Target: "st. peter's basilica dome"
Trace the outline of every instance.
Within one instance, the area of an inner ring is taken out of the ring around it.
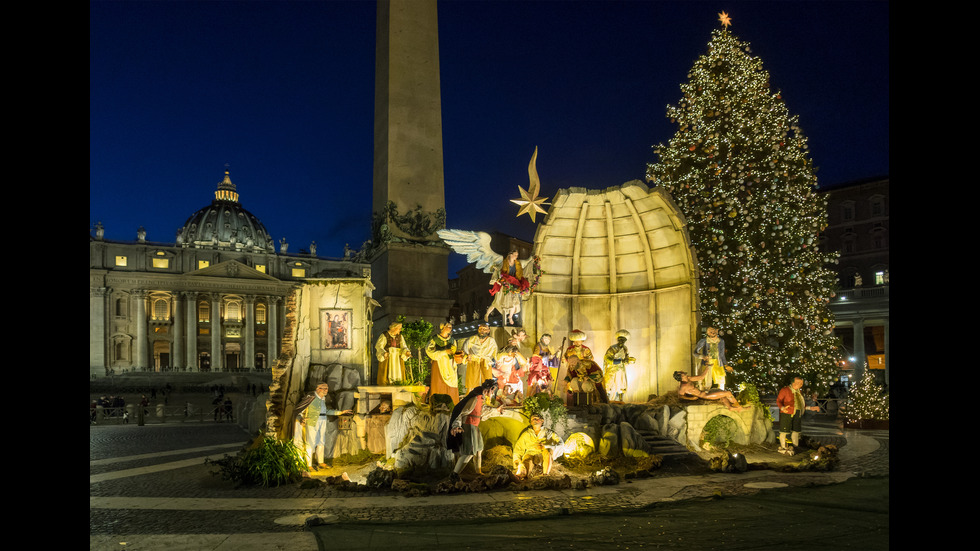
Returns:
[[[248,252],[275,252],[273,241],[269,233],[260,221],[239,203],[236,188],[226,170],[223,182],[218,183],[214,201],[192,214],[178,231],[176,240],[178,246],[188,247],[233,249]]]

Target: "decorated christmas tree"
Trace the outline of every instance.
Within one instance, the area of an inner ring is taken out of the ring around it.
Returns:
[[[813,389],[823,393],[836,378],[840,351],[829,302],[836,289],[836,275],[827,265],[837,262],[837,254],[819,250],[818,235],[827,225],[826,197],[816,193],[817,181],[808,152],[807,140],[794,117],[790,115],[779,90],[772,92],[761,59],[752,55],[749,44],[738,39],[728,30],[729,18],[722,12],[722,29],[713,31],[707,52],[694,62],[677,105],[667,105],[667,117],[679,127],[669,144],[654,146],[660,161],[648,166],[648,180],[668,191],[687,219],[689,233],[698,258],[701,325],[719,327],[726,342],[727,363],[734,368],[733,380],[751,383],[763,391],[774,392],[792,375],[801,375]]]
[[[883,392],[883,387],[877,383],[874,376],[870,370],[866,370],[862,379],[850,389],[847,400],[842,408],[842,415],[848,423],[852,423],[867,420],[889,420],[889,395]]]

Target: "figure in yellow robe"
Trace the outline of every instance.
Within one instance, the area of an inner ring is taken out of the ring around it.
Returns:
[[[375,344],[376,357],[379,363],[377,381],[378,386],[386,386],[395,382],[405,381],[408,376],[405,366],[405,360],[410,357],[411,352],[401,332],[402,324],[398,322],[394,322],[389,325],[389,329],[381,334]]]
[[[611,401],[622,401],[626,391],[628,382],[626,367],[635,363],[635,358],[629,355],[626,345],[629,335],[627,331],[621,330],[616,333],[617,343],[609,347],[604,356],[604,377],[606,393]]]
[[[714,386],[724,391],[726,382],[726,372],[732,372],[733,368],[727,365],[724,340],[719,335],[719,329],[709,326],[706,330],[706,337],[699,340],[695,347],[694,354],[700,365],[699,372],[706,375],[702,381],[702,387],[707,390]]]
[[[496,354],[496,342],[490,335],[489,324],[481,323],[477,334],[469,337],[464,341],[461,347],[465,363],[464,387],[463,392],[467,392],[481,385],[485,380],[493,378],[492,370],[494,358]]]
[[[513,446],[513,459],[515,470],[515,475],[518,479],[522,479],[529,474],[536,459],[540,460],[542,464],[542,474],[549,475],[554,461],[562,455],[564,444],[561,439],[555,432],[544,427],[544,417],[539,413],[533,413],[530,418],[530,425],[523,430],[519,435]]]
[[[434,395],[441,394],[449,396],[455,405],[459,402],[457,365],[462,357],[457,358],[456,353],[457,347],[455,339],[450,336],[452,331],[452,324],[445,323],[440,326],[440,333],[431,338],[426,347],[426,355],[431,359],[431,370],[429,386],[430,403]]]

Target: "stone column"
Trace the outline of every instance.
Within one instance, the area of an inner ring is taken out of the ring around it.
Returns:
[[[401,314],[411,319],[421,317],[439,322],[447,317],[452,304],[448,287],[448,250],[434,232],[445,226],[445,205],[437,8],[435,0],[378,0],[377,15],[373,203],[373,249],[370,260],[375,295],[381,306],[375,314],[374,331],[386,329],[390,321]]]
[[[884,377],[886,386],[889,384],[889,371],[890,367],[889,346],[889,322],[888,318],[886,318],[883,325],[884,329],[884,344],[885,366],[885,373]]]
[[[268,301],[267,323],[268,329],[267,333],[268,337],[267,354],[267,364],[266,368],[270,370],[279,355],[279,339],[278,335],[279,321],[279,312],[278,303],[280,297],[274,296],[269,296]]]
[[[223,351],[221,343],[221,339],[222,327],[220,315],[221,293],[210,293],[211,303],[211,312],[210,316],[211,334],[211,370],[215,372],[222,370],[224,364]]]
[[[93,288],[90,291],[90,377],[100,377],[105,376],[107,364],[106,359],[106,348],[107,344],[106,331],[106,304],[108,293],[108,289],[104,287]]]
[[[867,360],[864,343],[864,319],[853,321],[854,355],[856,359],[854,366],[854,371],[852,384],[859,382],[863,377],[865,370],[865,364]]]
[[[184,352],[185,344],[184,326],[187,317],[182,314],[185,306],[182,300],[183,293],[178,293],[173,294],[173,345],[171,367],[175,370],[182,370],[185,365],[184,361],[186,356]]]
[[[374,190],[373,210],[380,213],[389,201],[395,201],[400,208],[411,209],[418,205],[427,213],[445,207],[444,188],[437,8],[435,0],[379,0],[377,11]]]
[[[189,292],[184,295],[184,299],[186,303],[186,346],[185,350],[186,356],[186,365],[189,371],[199,371],[197,348],[197,330],[198,326],[197,297],[197,292]]]
[[[255,368],[255,295],[245,295],[246,316],[245,323],[244,356],[241,367],[251,371]]]
[[[135,352],[133,360],[133,369],[139,371],[149,365],[147,357],[148,341],[148,336],[147,332],[148,328],[146,306],[146,300],[147,292],[144,290],[135,290],[133,293],[136,303],[136,312],[135,316],[136,324],[136,335]]]

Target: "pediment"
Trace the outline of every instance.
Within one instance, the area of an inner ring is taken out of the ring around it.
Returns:
[[[248,279],[270,281],[280,281],[277,279],[267,274],[263,273],[240,262],[233,260],[228,260],[208,267],[190,272],[186,275],[190,276],[232,278],[237,279]]]

